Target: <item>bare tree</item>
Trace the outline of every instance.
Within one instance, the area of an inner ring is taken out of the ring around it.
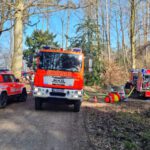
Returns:
[[[136,10],[135,5],[135,0],[131,0],[130,3],[130,9],[131,13],[130,18],[130,43],[131,47],[132,61],[132,68],[135,69],[136,67],[136,55],[135,40],[135,8]]]
[[[97,40],[97,46],[99,52],[100,50],[100,35],[99,22],[99,2],[100,1],[96,0],[96,26]]]
[[[125,40],[124,29],[123,18],[123,14],[121,5],[120,0],[119,1],[119,13],[120,23],[122,38],[122,44],[123,58],[124,65],[126,72],[127,70],[127,64],[126,60],[127,56],[126,53],[127,55],[125,47]]]
[[[15,73],[16,77],[20,77],[21,76],[22,64],[22,56],[23,50],[22,52],[23,47],[22,49],[23,35],[23,16],[24,8],[24,4],[22,0],[16,0],[15,8],[17,11],[15,13],[15,17],[14,32],[14,50],[12,62],[12,71]]]
[[[2,32],[10,30],[13,26],[13,24],[8,25],[10,26],[4,27],[4,25],[5,23],[9,21],[10,21],[10,20],[12,17],[12,13],[14,13],[14,9],[10,6],[12,5],[7,5],[7,3],[8,3],[12,0],[0,0],[0,37],[2,33]]]
[[[143,19],[144,17],[144,26],[143,24],[144,30],[144,44],[145,46],[148,41],[148,29],[149,15],[149,3],[150,2],[146,1],[146,16],[145,13]],[[148,50],[146,46],[145,51],[145,66],[147,69],[148,65],[147,67],[148,54]]]
[[[102,32],[101,30],[102,36],[102,41],[103,47],[102,47],[104,51],[105,47],[106,35],[105,21],[105,14],[104,16],[105,12],[104,10],[106,9],[103,7],[102,0],[101,2],[101,23],[102,21],[101,25],[102,23],[101,28]],[[103,53],[103,55],[104,55],[104,54]]]
[[[68,35],[69,31],[70,19],[70,9],[68,9],[67,12],[67,20],[66,33],[66,50],[68,46]],[[68,0],[68,6],[69,4],[70,2],[71,4],[71,0]]]
[[[62,49],[64,46],[64,21],[62,17],[61,19],[62,31],[62,35],[61,33],[62,39]]]
[[[107,39],[106,37],[107,42],[107,46],[108,56],[108,60],[110,63],[111,57],[111,53],[110,40],[110,19],[109,12],[108,8],[109,10],[108,5],[108,0],[106,0],[106,27],[107,35],[106,33],[107,37],[106,35]]]
[[[118,20],[117,13],[115,11],[115,18],[116,16],[115,23],[116,33],[117,39],[116,37],[117,41],[116,39],[117,47],[118,52],[120,50],[120,46],[119,33]]]

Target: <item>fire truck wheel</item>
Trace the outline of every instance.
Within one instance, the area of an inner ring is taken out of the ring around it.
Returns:
[[[82,102],[78,101],[74,103],[74,112],[79,112],[80,110],[81,103]]]
[[[20,94],[19,101],[24,102],[27,100],[27,92],[25,88],[24,88],[21,95]]]
[[[0,108],[5,108],[6,107],[8,98],[7,93],[2,93],[0,97]]]
[[[42,103],[40,99],[41,98],[35,98],[35,110],[41,110],[42,108]]]

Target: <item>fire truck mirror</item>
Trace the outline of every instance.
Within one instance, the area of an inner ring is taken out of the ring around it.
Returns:
[[[38,52],[33,56],[36,58],[40,57],[41,55],[42,54]]]
[[[36,71],[38,67],[36,66],[39,64],[36,64],[33,66],[33,70]]]

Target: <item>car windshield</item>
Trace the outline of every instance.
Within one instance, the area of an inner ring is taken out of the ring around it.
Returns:
[[[76,54],[57,53],[55,52],[41,52],[40,55],[40,62],[39,67],[40,69],[51,70],[70,71],[73,72],[79,72],[81,70],[82,62],[82,55]]]
[[[146,82],[150,82],[150,75],[144,75],[144,81]]]
[[[4,74],[3,76],[2,74],[4,82],[15,82],[15,78],[14,75],[8,74]]]

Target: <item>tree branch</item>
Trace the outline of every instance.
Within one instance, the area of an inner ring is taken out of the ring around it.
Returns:
[[[30,27],[37,25],[40,21],[39,19],[37,22],[33,24],[28,23],[24,23],[27,24],[28,26],[32,26]]]
[[[11,27],[1,30],[0,31],[0,36],[3,32],[11,30],[14,26],[14,25],[15,24],[11,25]]]

